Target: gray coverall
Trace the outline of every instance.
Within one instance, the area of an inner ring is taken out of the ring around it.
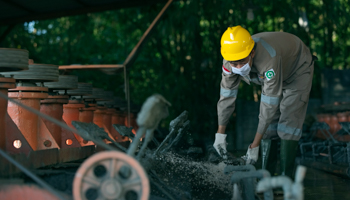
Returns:
[[[278,135],[282,140],[299,140],[302,133],[302,128],[306,113],[312,82],[313,73],[314,69],[312,56],[307,46],[296,36],[288,33],[280,32],[265,32],[252,35],[256,45],[255,54],[251,68],[250,75],[245,77],[232,73],[232,68],[228,61],[223,60],[220,99],[217,104],[218,118],[218,124],[226,126],[230,117],[235,109],[235,102],[237,97],[238,89],[241,79],[249,84],[252,82],[262,86],[259,121],[257,132],[263,135],[263,139],[272,139]]]

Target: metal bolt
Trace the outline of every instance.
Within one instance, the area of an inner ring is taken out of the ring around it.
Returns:
[[[45,142],[44,140],[44,146],[47,147],[51,147],[52,143],[50,140],[46,140]]]

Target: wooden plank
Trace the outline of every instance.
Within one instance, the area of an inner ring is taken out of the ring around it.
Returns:
[[[123,65],[106,65],[103,64],[99,65],[67,65],[59,66],[59,70],[63,70],[80,69],[116,69],[123,68]]]

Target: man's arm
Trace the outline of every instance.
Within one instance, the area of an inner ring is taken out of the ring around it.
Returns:
[[[220,93],[220,98],[217,105],[218,119],[218,129],[215,135],[215,140],[213,146],[219,154],[225,159],[227,159],[226,142],[226,137],[225,130],[228,123],[229,119],[233,112],[235,108],[235,101],[237,97],[238,88],[240,81],[239,75],[232,73],[231,66],[225,59],[222,68],[222,78],[220,86],[221,86]]]
[[[225,128],[228,123],[229,119],[231,116],[235,108],[235,102],[237,98],[239,83],[240,85],[240,79],[239,75],[232,73],[230,64],[225,60],[223,61],[222,72],[222,77],[220,87],[220,98],[217,104],[218,122],[219,127],[218,131],[220,131],[220,133],[225,133]]]
[[[272,60],[271,66],[273,66],[266,71],[264,75],[265,79],[262,88],[261,101],[260,105],[259,122],[256,134],[253,142],[249,147],[252,148],[259,146],[263,135],[271,122],[274,115],[279,107],[279,105],[282,95],[282,91],[283,81],[281,61],[279,57]]]
[[[220,125],[218,127],[217,133],[221,133],[224,134],[225,132],[226,126]]]

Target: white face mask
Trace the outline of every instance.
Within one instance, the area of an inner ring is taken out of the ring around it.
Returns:
[[[232,72],[236,74],[238,74],[242,76],[246,76],[249,75],[251,68],[249,64],[250,60],[250,56],[249,59],[248,63],[246,63],[243,67],[239,68],[232,67]]]

